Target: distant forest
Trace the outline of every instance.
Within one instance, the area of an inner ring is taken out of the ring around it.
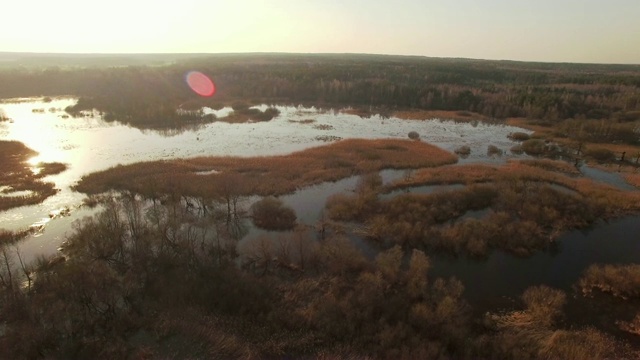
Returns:
[[[154,57],[148,66],[136,65],[143,62],[114,57],[112,67],[108,57],[95,60],[88,56],[77,58],[73,66],[60,66],[61,60],[53,56],[27,61],[14,60],[11,67],[0,67],[0,98],[71,95],[81,98],[73,111],[95,109],[104,112],[106,120],[118,120],[142,126],[156,122],[160,118],[170,121],[186,114],[177,112],[176,108],[195,109],[204,105],[215,107],[237,103],[310,104],[322,107],[349,107],[374,108],[380,112],[409,109],[470,111],[496,119],[519,117],[554,122],[567,119],[590,119],[611,121],[618,123],[640,120],[640,65],[613,65],[536,63],[371,55],[325,55],[257,54],[197,55],[192,56]],[[185,74],[193,69],[211,76],[218,91],[213,98],[197,98],[184,81]]]

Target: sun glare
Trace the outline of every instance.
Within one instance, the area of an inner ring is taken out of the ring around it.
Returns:
[[[215,86],[212,80],[206,75],[200,72],[196,71],[192,71],[186,74],[186,81],[190,88],[196,93],[201,96],[206,97],[210,97],[214,95],[216,90]]]

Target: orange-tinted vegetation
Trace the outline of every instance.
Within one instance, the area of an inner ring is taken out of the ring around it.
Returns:
[[[106,203],[103,212],[77,223],[65,249],[68,261],[42,259],[32,266],[24,266],[19,254],[0,244],[0,311],[4,328],[0,338],[3,355],[9,358],[128,358],[132,357],[215,358],[261,358],[294,357],[427,359],[438,358],[474,359],[483,358],[517,359],[530,358],[594,359],[618,357],[633,358],[633,353],[599,330],[582,327],[562,327],[566,293],[544,286],[531,287],[522,294],[522,309],[476,316],[463,298],[464,288],[459,280],[434,278],[430,274],[430,258],[423,252],[394,246],[369,261],[347,238],[336,234],[317,242],[305,228],[290,234],[274,234],[273,242],[259,239],[238,254],[232,241],[213,217],[194,214],[181,202],[152,205],[148,216],[142,216],[143,202],[127,196]],[[360,185],[361,192],[377,188],[376,176],[368,176]],[[237,260],[247,265],[239,269]]]
[[[266,197],[254,203],[251,207],[251,216],[255,226],[263,229],[280,231],[294,229],[296,222],[296,215],[294,210],[284,205],[282,201],[274,197]]]
[[[580,171],[574,166],[564,161],[555,160],[547,159],[526,159],[522,160],[519,160],[520,163],[528,166],[537,167],[547,171],[553,172],[557,172],[566,174],[571,175],[579,175]]]
[[[543,285],[527,288],[521,297],[525,309],[496,314],[489,313],[485,317],[483,325],[489,332],[482,338],[488,345],[477,358],[526,359],[570,359],[574,360],[589,359],[628,358],[638,356],[625,348],[623,344],[593,328],[571,329],[562,328],[559,324],[566,298],[566,293]]]
[[[628,183],[638,188],[640,188],[640,173],[627,173],[623,175],[624,178],[627,182]]]
[[[32,166],[26,162],[38,153],[28,148],[22,143],[15,141],[0,141],[0,211],[20,206],[38,204],[50,196],[57,192],[53,183],[40,181],[43,177],[56,174],[66,170],[67,165],[59,163],[42,163]],[[12,195],[15,192],[20,195]]]
[[[402,110],[393,112],[393,116],[403,119],[410,120],[424,120],[433,119],[450,120],[467,122],[468,121],[489,121],[490,118],[474,112],[466,111],[456,111],[434,110]]]
[[[639,200],[640,196],[637,192],[626,192],[605,184],[592,181],[584,178],[564,175],[560,173],[546,170],[543,168],[553,169],[557,171],[569,172],[569,168],[556,162],[533,160],[526,160],[522,161],[509,161],[505,166],[497,166],[476,164],[456,166],[448,166],[440,168],[418,170],[409,178],[402,179],[389,185],[388,190],[423,185],[448,184],[467,184],[491,182],[512,182],[517,181],[550,183],[559,185],[578,192],[583,197],[602,206],[606,213],[612,216],[631,211],[638,210],[640,206]]]
[[[640,298],[640,265],[636,264],[624,265],[604,265],[594,264],[587,269],[578,283],[584,294],[589,294],[595,289],[623,298]]]
[[[614,304],[614,306],[622,306],[626,311],[617,313],[618,320],[614,324],[622,331],[636,335],[640,335],[640,304],[638,301],[640,298],[640,265],[636,264],[593,264],[586,269],[577,284],[577,287],[588,300],[596,303],[606,301]],[[605,298],[601,295],[604,294]]]
[[[527,160],[523,161],[512,161],[502,166],[478,165],[448,166],[416,171],[412,176],[397,181],[385,187],[384,191],[421,185],[466,184],[466,188],[426,194],[403,194],[384,200],[378,199],[378,190],[358,191],[354,194],[336,194],[327,200],[327,214],[331,219],[341,221],[357,221],[363,224],[361,231],[369,239],[385,244],[399,244],[406,248],[424,248],[456,254],[464,253],[474,256],[486,256],[492,248],[504,249],[519,255],[530,255],[533,251],[546,248],[560,234],[569,229],[586,227],[601,218],[607,218],[640,210],[640,194],[636,192],[627,192],[582,178],[577,178],[570,167],[554,161]],[[482,210],[480,218],[464,215]]]
[[[564,121],[550,122],[520,118],[510,118],[505,122],[509,125],[521,127],[533,131],[532,138],[540,141],[545,140],[545,144],[557,144],[570,150],[568,154],[580,158],[601,163],[608,163],[615,162],[620,164],[637,165],[637,160],[640,155],[640,140],[637,134],[638,121],[622,123],[608,121],[582,120],[568,119]],[[530,146],[533,155],[548,155],[549,149],[541,146],[537,150]],[[622,153],[626,155],[622,163]],[[534,145],[533,141],[528,145]]]
[[[86,193],[100,193],[111,189],[120,190],[129,190],[143,194],[160,194],[175,193],[190,196],[214,196],[221,191],[232,191],[241,195],[278,195],[288,193],[302,187],[326,181],[333,181],[356,174],[390,168],[396,169],[430,167],[454,163],[458,160],[455,155],[431,145],[422,142],[399,140],[367,140],[353,139],[336,142],[329,145],[305,150],[288,155],[278,156],[245,158],[237,157],[221,157],[197,158],[186,160],[157,161],[117,167],[83,177],[76,189]],[[219,173],[199,176],[198,171],[215,170]]]
[[[235,250],[235,242],[219,229],[225,225],[208,216],[196,215],[180,202],[153,205],[148,216],[142,216],[143,203],[131,196],[105,202],[105,210],[76,224],[65,250],[69,260],[52,262],[44,259],[30,268],[17,266],[16,256],[5,247],[0,247],[0,310],[5,330],[0,336],[3,355],[12,358],[44,357],[63,358],[125,358],[135,356],[190,358],[271,358],[285,355],[300,358],[325,354],[337,357],[357,357],[430,358],[436,355],[463,355],[480,345],[468,340],[472,334],[468,306],[462,298],[463,287],[458,280],[433,279],[428,276],[429,258],[418,250],[406,255],[398,246],[381,253],[373,261],[367,260],[345,237],[333,236],[319,242],[311,240],[305,229],[290,237],[286,234],[277,235],[276,247],[259,240],[249,253],[254,265],[245,270],[235,266],[240,256]],[[26,289],[18,285],[25,276],[29,278]],[[402,260],[410,254],[409,264]]]

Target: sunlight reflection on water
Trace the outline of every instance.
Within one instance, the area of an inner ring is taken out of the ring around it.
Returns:
[[[326,144],[321,138],[406,138],[409,131],[417,131],[423,139],[450,151],[463,144],[472,147],[471,156],[460,162],[503,162],[506,158],[525,157],[509,155],[507,150],[515,144],[506,137],[509,133],[523,130],[515,127],[433,120],[425,121],[411,121],[375,116],[364,118],[334,110],[330,111],[302,107],[278,106],[279,116],[268,122],[231,124],[220,121],[162,133],[158,131],[137,129],[114,122],[105,122],[96,111],[82,118],[66,117],[62,110],[78,101],[70,98],[58,98],[46,103],[41,100],[2,102],[0,106],[13,123],[2,122],[2,139],[17,140],[40,153],[29,161],[32,166],[40,162],[59,162],[69,165],[67,170],[59,174],[45,177],[44,180],[54,182],[60,191],[40,204],[0,212],[0,227],[15,230],[37,225],[54,211],[64,207],[75,209],[84,200],[85,196],[70,189],[83,175],[118,165],[143,161],[216,155],[229,156],[260,156],[284,154]],[[57,248],[72,219],[46,221],[46,230],[38,240],[59,242],[46,248]],[[486,157],[487,144],[496,145],[508,154],[499,158]],[[213,113],[219,118],[230,115],[232,108],[226,107],[219,110],[204,108],[204,113]],[[53,227],[57,222],[61,225],[54,232]],[[87,214],[92,211],[73,211]]]

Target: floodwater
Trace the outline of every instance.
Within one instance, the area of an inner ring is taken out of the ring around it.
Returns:
[[[384,119],[378,116],[363,118],[338,111],[320,111],[315,108],[279,106],[280,115],[269,122],[231,124],[219,121],[184,130],[157,131],[136,129],[116,122],[105,122],[97,112],[80,118],[68,117],[63,109],[77,101],[70,98],[58,98],[46,103],[39,99],[21,99],[0,103],[0,108],[12,121],[0,123],[0,139],[20,141],[40,154],[29,162],[61,162],[69,165],[69,169],[60,174],[47,177],[46,181],[54,182],[60,192],[38,205],[22,207],[0,213],[0,228],[16,230],[34,226],[41,230],[36,234],[37,240],[27,242],[22,245],[27,257],[38,252],[51,255],[63,240],[73,220],[92,212],[79,209],[85,196],[70,189],[83,175],[117,165],[152,160],[224,155],[247,156],[284,154],[326,144],[322,139],[333,138],[406,138],[409,131],[417,131],[423,140],[451,151],[461,145],[471,146],[472,153],[464,162],[480,161],[499,162],[514,156],[490,157],[486,156],[486,148],[490,143],[506,151],[515,144],[506,137],[509,133],[523,130],[515,127],[433,120],[425,121],[409,121],[392,118]],[[223,118],[231,112],[230,107],[217,110],[205,108],[204,112]],[[59,211],[64,211],[66,216],[55,216]]]
[[[66,117],[63,108],[74,103],[75,99],[56,99],[48,103],[32,99],[28,101],[0,103],[0,107],[12,121],[0,123],[0,139],[19,140],[40,154],[30,162],[61,162],[69,164],[69,170],[45,179],[55,183],[60,192],[40,204],[0,212],[0,228],[13,230],[34,227],[40,231],[19,245],[26,259],[32,259],[39,254],[50,255],[55,253],[70,231],[72,221],[92,214],[96,211],[81,206],[85,196],[70,189],[83,175],[117,165],[151,160],[223,155],[251,156],[283,154],[325,144],[322,138],[406,138],[409,131],[417,131],[423,140],[451,151],[464,144],[471,147],[471,155],[459,162],[502,162],[509,158],[528,157],[511,155],[508,150],[515,144],[506,137],[509,133],[523,130],[515,127],[434,120],[423,121],[359,117],[335,111],[323,112],[314,108],[278,107],[281,114],[270,122],[231,124],[219,121],[183,131],[144,131],[117,123],[105,123],[97,113],[81,118]],[[501,297],[515,297],[530,285],[545,284],[566,289],[572,285],[588,265],[595,262],[610,263],[640,262],[640,217],[633,216],[606,223],[599,224],[590,229],[569,232],[560,237],[553,251],[539,252],[524,260],[500,251],[493,252],[485,259],[454,258],[432,254],[432,276],[457,277],[465,284],[467,297],[474,302],[484,302]],[[300,222],[312,225],[320,219],[327,197],[336,193],[353,191],[358,179],[353,177],[334,182],[315,185],[280,198],[295,210]],[[582,171],[587,176],[625,188],[625,182],[619,183],[620,178],[583,166]],[[410,191],[427,193],[457,189],[463,185],[418,187]],[[387,170],[380,172],[385,183],[404,176],[404,171]],[[498,147],[506,153],[501,157],[488,157],[486,151],[489,143]],[[360,239],[354,239],[370,257],[376,252]],[[220,118],[229,114],[229,107],[219,110],[204,109]],[[248,236],[261,233],[254,228]],[[481,211],[468,216],[481,217]]]
[[[491,252],[487,258],[479,259],[438,254],[429,254],[431,261],[430,276],[448,278],[454,276],[465,284],[465,297],[475,304],[489,308],[497,305],[501,306],[507,304],[506,300],[516,298],[529,286],[544,284],[561,289],[568,290],[576,283],[586,268],[593,263],[614,264],[640,263],[640,216],[635,215],[596,224],[590,228],[570,231],[560,236],[550,249],[538,252],[527,258],[518,257],[499,250]],[[295,210],[301,223],[313,224],[320,218],[327,196],[341,192],[352,193],[355,189],[358,178],[352,177],[333,183],[325,183],[300,190],[294,194],[281,197],[284,202]],[[398,194],[407,192],[425,194],[457,190],[465,187],[456,183],[453,185],[421,186],[393,191]],[[404,172],[388,170],[383,177],[386,182],[402,177]],[[372,257],[376,254],[376,250],[360,242],[361,250]],[[464,217],[473,217],[478,218],[486,215],[486,210],[465,213]],[[564,187],[551,185],[561,191],[573,191]],[[381,198],[386,198],[389,194],[384,194]]]

